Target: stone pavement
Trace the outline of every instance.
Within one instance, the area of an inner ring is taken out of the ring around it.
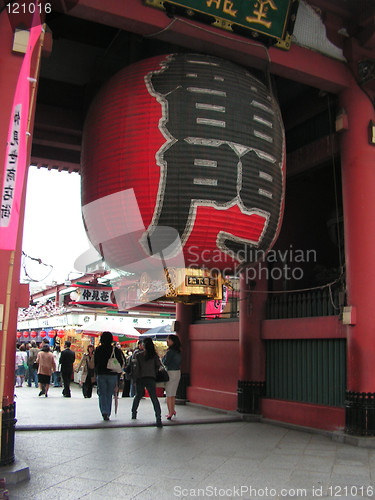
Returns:
[[[371,498],[375,497],[375,449],[347,444],[331,435],[303,431],[263,422],[249,422],[238,420],[238,415],[187,405],[177,407],[177,419],[159,429],[155,427],[151,402],[147,398],[141,401],[138,421],[130,421],[131,399],[120,399],[117,416],[113,415],[110,422],[102,422],[96,395],[90,400],[83,398],[78,388],[74,388],[72,399],[66,399],[61,396],[61,389],[51,389],[50,398],[38,397],[36,388],[17,388],[17,418],[15,450],[17,461],[24,461],[30,469],[30,480],[14,485],[8,485],[11,500],[25,499],[46,500],[120,500],[124,499],[158,500],[198,498],[253,499],[279,498],[312,500],[321,497],[333,499]],[[164,415],[166,407],[164,399],[160,398]],[[47,426],[52,430],[36,430]]]

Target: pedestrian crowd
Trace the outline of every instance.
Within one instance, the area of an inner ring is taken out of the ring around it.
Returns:
[[[91,398],[94,386],[96,385],[100,412],[104,421],[109,421],[111,416],[113,396],[117,405],[120,390],[122,386],[122,397],[133,397],[133,402],[131,410],[131,418],[136,420],[140,402],[147,391],[154,408],[156,427],[162,427],[161,409],[157,394],[157,384],[159,380],[164,380],[163,384],[165,389],[168,413],[165,417],[169,420],[176,416],[175,404],[176,394],[181,375],[180,371],[182,359],[181,344],[178,335],[168,335],[167,342],[168,349],[162,359],[158,356],[152,339],[148,337],[138,341],[137,346],[134,351],[128,350],[124,354],[119,343],[115,343],[111,332],[106,331],[101,334],[99,346],[89,344],[77,367],[76,371],[81,373],[80,383],[84,398]],[[52,353],[48,340],[44,340],[39,347],[34,341],[27,345],[23,344],[17,345],[16,354],[15,387],[22,387],[25,378],[28,386],[39,387],[39,396],[47,397],[52,378],[53,387],[63,387],[62,395],[67,398],[71,397],[70,385],[73,377],[75,353],[71,348],[71,342],[65,341],[64,348],[60,353],[60,346],[56,346]]]

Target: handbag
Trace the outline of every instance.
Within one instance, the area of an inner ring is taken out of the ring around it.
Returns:
[[[123,369],[122,366],[117,359],[115,355],[115,347],[113,347],[112,353],[107,363],[107,369],[116,373],[122,373]]]
[[[169,380],[169,376],[167,371],[163,365],[156,373],[156,383],[164,382],[168,382]]]

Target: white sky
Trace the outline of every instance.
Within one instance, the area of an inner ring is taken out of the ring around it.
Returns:
[[[53,266],[52,272],[44,279],[51,269],[28,259],[22,258],[29,276],[46,284],[50,284],[54,281],[61,283],[65,281],[71,271],[70,279],[78,277],[78,273],[74,273],[74,262],[89,246],[83,225],[81,214],[80,189],[80,175],[75,173],[60,172],[43,168],[30,167],[28,177],[24,231],[23,236],[23,251],[29,256],[37,259],[41,259],[43,263]],[[25,277],[25,272],[21,268],[21,281],[30,281]]]

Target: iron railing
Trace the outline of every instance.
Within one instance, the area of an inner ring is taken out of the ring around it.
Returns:
[[[325,288],[298,292],[270,293],[267,300],[266,307],[266,319],[284,319],[291,318],[314,317],[338,315],[340,311],[339,304],[339,287],[334,288],[326,287]]]

